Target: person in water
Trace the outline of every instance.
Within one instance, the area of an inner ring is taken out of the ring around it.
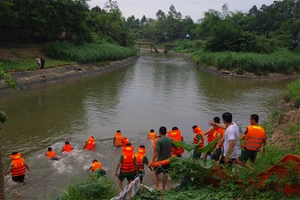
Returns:
[[[95,150],[95,143],[94,136],[90,136],[88,140],[84,145],[83,148],[86,150],[92,151]]]
[[[154,130],[152,129],[151,128],[150,132],[149,132],[147,137],[152,140],[154,140],[158,137],[157,136]]]
[[[64,147],[62,148],[62,152],[65,152],[70,153],[73,149],[74,148],[70,145],[69,141],[66,141]]]
[[[58,158],[56,154],[52,149],[53,148],[49,147],[47,152],[46,153],[47,158],[51,160],[58,160]]]
[[[119,147],[123,146],[123,138],[122,134],[120,130],[117,130],[113,141],[114,146]]]
[[[106,172],[103,167],[102,164],[95,159],[94,161],[93,159],[93,162],[91,166],[87,171],[87,172],[90,171],[94,172],[94,173],[96,177],[96,179],[100,179],[98,178],[102,177],[106,175]]]
[[[140,178],[140,183],[144,182],[143,181],[143,177],[145,174],[144,165],[147,165],[147,167],[149,162],[147,157],[146,154],[146,149],[144,145],[140,145],[138,149],[138,151],[135,155],[138,167],[138,170]]]
[[[9,169],[8,170],[5,174],[5,176],[9,174],[11,171],[12,175],[12,180],[16,182],[23,183],[25,178],[26,171],[26,167],[27,168],[29,172],[30,170],[28,166],[25,162],[25,161],[21,156],[21,154],[17,152],[13,152],[11,156],[12,162]]]
[[[115,176],[118,177],[118,183],[121,189],[123,190],[123,182],[126,177],[127,180],[129,185],[132,181],[133,181],[137,173],[136,174],[137,170],[136,159],[134,152],[134,147],[129,143],[122,147],[122,154],[118,163],[115,170]],[[119,174],[117,173],[121,165],[121,168]]]

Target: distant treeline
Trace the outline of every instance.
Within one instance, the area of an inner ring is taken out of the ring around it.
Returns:
[[[103,9],[98,6],[90,9],[87,3],[88,0],[0,0],[0,46],[10,45],[20,45],[32,43],[45,43],[49,41],[60,40],[69,40],[81,44],[85,42],[89,43],[93,41],[93,36],[111,43],[115,43],[124,46],[132,45],[134,39],[131,30],[125,27],[124,19],[116,1],[108,0]]]
[[[211,9],[204,13],[204,17],[195,23],[190,16],[182,17],[181,13],[176,11],[173,4],[167,14],[160,10],[156,13],[156,19],[152,19],[145,16],[141,19],[137,19],[133,16],[127,18],[126,23],[126,27],[130,28],[134,31],[136,38],[157,40],[158,42],[171,41],[182,38],[200,39],[205,41],[201,47],[203,51],[210,52],[230,51],[239,52],[271,53],[277,48],[287,48],[290,50],[297,48],[299,42],[300,22],[300,1],[296,0],[275,1],[270,6],[263,5],[258,9],[255,5],[246,12],[231,12],[227,4],[223,5],[221,12]]]

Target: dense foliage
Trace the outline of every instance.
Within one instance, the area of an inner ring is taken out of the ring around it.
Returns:
[[[293,102],[295,105],[296,106],[300,107],[300,79],[297,79],[297,80],[289,84],[287,89],[285,93],[284,94],[284,95],[286,99],[287,100]]]
[[[63,60],[73,61],[83,63],[93,62],[106,61],[120,60],[137,54],[137,50],[133,48],[119,46],[102,41],[96,41],[92,43],[83,45],[76,45],[68,41],[60,42],[56,42],[48,43],[46,47],[46,55],[52,58]]]
[[[92,32],[94,32],[102,39],[125,46],[132,45],[133,41],[131,30],[125,28],[124,19],[116,1],[108,0],[103,9],[98,6],[90,9],[87,3],[88,0],[4,0],[0,0],[0,42],[4,44],[15,43],[16,45],[30,43],[34,42],[38,43],[42,43],[59,39],[64,40],[72,40],[78,43],[89,42],[93,42]]]
[[[183,39],[189,36],[193,39],[197,39],[206,40],[203,50],[210,52],[230,51],[239,52],[270,53],[279,48],[287,48],[291,50],[297,47],[299,42],[300,22],[300,2],[296,0],[285,0],[281,1],[275,1],[270,6],[262,5],[259,9],[254,5],[249,11],[244,13],[239,11],[231,12],[228,5],[224,4],[221,12],[216,10],[211,9],[204,13],[204,17],[195,23],[189,16],[183,17],[180,12],[176,11],[175,7],[172,4],[167,14],[160,10],[156,13],[156,19],[146,18],[144,15],[141,20],[137,19],[133,16],[127,18],[126,26],[132,29],[137,37],[141,39],[151,39],[159,41],[171,41],[175,39]]]

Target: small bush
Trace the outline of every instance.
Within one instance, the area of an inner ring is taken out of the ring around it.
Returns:
[[[106,199],[110,199],[118,194],[116,189],[113,185],[111,181],[110,182],[107,178],[93,179],[89,178],[83,179],[79,177],[75,177],[69,184],[66,189],[58,199],[59,200],[80,200],[87,199],[91,200],[96,199],[102,200]]]
[[[297,79],[297,80],[289,84],[288,85],[286,92],[285,91],[284,96],[286,99],[287,100],[292,102],[296,105],[300,106],[300,79]]]

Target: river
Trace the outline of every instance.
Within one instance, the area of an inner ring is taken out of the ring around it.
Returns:
[[[2,135],[4,139],[4,162],[6,171],[9,165],[11,152],[18,151],[22,154],[31,169],[26,175],[26,184],[20,185],[13,183],[9,175],[5,179],[7,199],[41,199],[58,196],[68,183],[75,175],[86,176],[84,169],[91,165],[92,159],[98,159],[106,169],[109,177],[116,181],[113,174],[122,150],[113,147],[111,141],[98,142],[95,152],[88,152],[81,149],[83,144],[91,134],[97,139],[112,138],[119,128],[134,144],[136,148],[141,144],[146,145],[148,157],[152,157],[152,144],[146,138],[148,131],[153,128],[157,132],[160,126],[166,126],[169,130],[174,126],[179,126],[186,141],[192,141],[193,135],[191,127],[196,124],[201,126],[204,131],[209,128],[208,122],[215,116],[221,117],[222,112],[230,111],[233,115],[233,120],[244,128],[249,122],[250,114],[257,113],[263,122],[271,111],[271,101],[280,94],[286,81],[237,80],[219,77],[195,68],[181,56],[169,54],[143,54],[133,65],[94,77],[30,90],[13,92],[8,94],[0,94],[0,108],[5,111],[8,116],[7,123],[3,125]],[[63,158],[59,161],[50,161],[46,159],[45,154],[50,145]],[[60,150],[67,139],[76,148],[73,155],[61,155]],[[153,185],[150,172],[146,171],[146,184]]]

